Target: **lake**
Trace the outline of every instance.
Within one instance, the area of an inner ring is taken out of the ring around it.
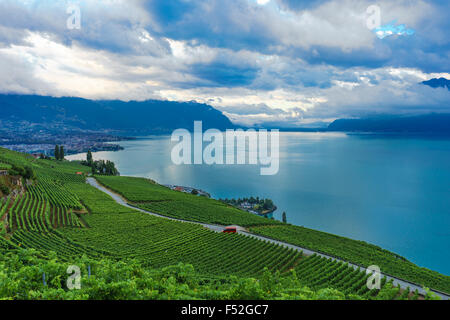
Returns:
[[[450,275],[450,138],[443,138],[370,135],[369,134],[349,135],[342,133],[280,133],[280,161],[278,174],[270,176],[260,175],[260,165],[174,165],[171,161],[171,150],[174,144],[168,136],[141,137],[136,140],[119,142],[126,149],[118,152],[94,152],[94,158],[114,161],[122,175],[149,177],[163,184],[172,184],[195,187],[207,191],[215,198],[234,198],[254,196],[271,198],[278,207],[273,217],[280,219],[283,211],[287,213],[288,222],[294,224],[369,242],[402,255],[419,265]],[[68,159],[85,159],[84,155],[70,155]]]

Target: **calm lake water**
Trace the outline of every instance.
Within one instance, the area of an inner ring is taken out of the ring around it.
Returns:
[[[349,135],[338,133],[280,133],[280,164],[278,175],[260,176],[258,165],[174,165],[171,161],[171,151],[173,144],[168,137],[147,137],[119,143],[126,149],[118,152],[94,152],[94,159],[106,159],[114,161],[122,175],[149,177],[163,184],[173,184],[196,187],[209,192],[215,198],[233,198],[255,196],[272,198],[279,209],[273,215],[279,220],[283,211],[287,213],[288,222],[307,227],[369,242],[400,254],[417,264],[450,275],[450,139],[401,137],[390,137],[375,135]],[[86,155],[72,155],[69,159],[84,159]]]

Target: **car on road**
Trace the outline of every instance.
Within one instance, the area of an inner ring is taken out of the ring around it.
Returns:
[[[228,226],[230,227],[225,227],[225,230],[224,228],[223,233],[236,233],[237,231],[236,227]]]

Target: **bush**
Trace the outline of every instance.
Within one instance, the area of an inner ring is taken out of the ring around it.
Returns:
[[[35,178],[35,174],[32,168],[28,166],[26,166],[24,172],[25,170],[23,177],[27,179],[33,179]]]
[[[13,169],[9,169],[8,172],[8,174],[12,176],[17,176],[22,174],[18,171]]]
[[[24,168],[19,166],[13,165],[11,169],[8,170],[8,174],[12,176],[17,176],[19,175],[25,178],[26,179],[33,179],[35,178],[35,174],[32,168],[28,166]]]
[[[305,287],[296,284],[295,289],[288,292],[283,292],[283,287],[292,286],[293,282],[291,278],[286,278],[285,283],[280,283],[281,279],[278,274],[273,275],[266,271],[263,280],[233,276],[221,279],[210,279],[202,282],[203,277],[189,264],[180,264],[159,269],[146,268],[137,260],[118,261],[105,259],[93,259],[86,256],[77,258],[69,263],[58,259],[57,254],[48,251],[45,258],[38,251],[31,249],[5,249],[4,245],[7,241],[0,238],[0,300],[4,299],[27,300],[64,300],[91,299],[95,300],[154,299],[172,300],[177,299],[186,300],[201,299],[342,299],[345,295],[333,289],[323,289],[317,292]],[[75,265],[80,268],[81,286],[80,290],[69,290],[67,286],[69,275],[67,271],[69,265]],[[44,284],[42,277],[46,275]]]
[[[0,185],[0,192],[2,192],[2,194],[7,196],[8,195],[10,194],[10,190],[9,187],[8,187],[5,185]]]
[[[21,175],[22,177],[25,173],[25,169],[23,167],[15,165],[14,164],[10,170],[8,170],[8,174],[14,176]]]

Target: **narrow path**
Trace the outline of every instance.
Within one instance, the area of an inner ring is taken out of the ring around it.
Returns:
[[[87,183],[112,197],[116,202],[123,206],[148,214],[158,217],[175,221],[197,224],[205,227],[216,232],[222,232],[226,226],[204,223],[191,221],[169,217],[145,210],[129,204],[123,197],[99,184],[93,177],[87,177]],[[357,265],[328,255],[305,248],[281,241],[254,234],[244,230],[244,228],[237,226],[238,233],[264,241],[299,251],[303,251],[304,255],[310,255],[315,254],[327,258],[347,263],[355,269],[366,270],[366,268]],[[395,286],[399,284],[402,289],[409,287],[411,291],[415,291],[417,289],[420,294],[425,295],[426,291],[419,285],[381,273],[386,277],[388,281],[392,279]],[[433,290],[432,291],[444,300],[450,300],[450,295]]]

